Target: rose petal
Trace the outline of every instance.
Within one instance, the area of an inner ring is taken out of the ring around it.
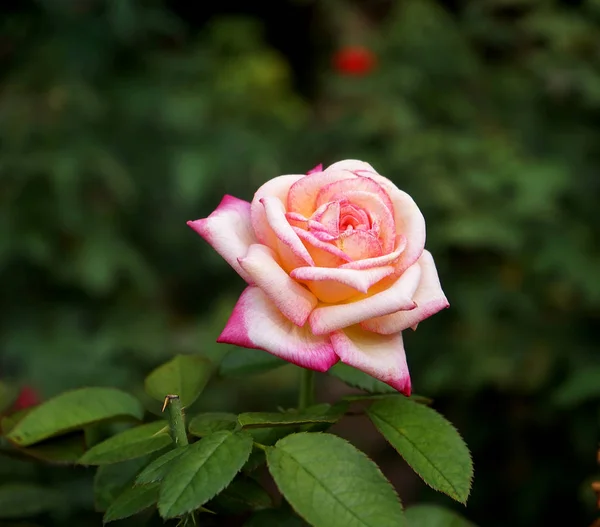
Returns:
[[[339,235],[340,206],[340,202],[329,202],[321,206],[312,216],[308,223],[309,228],[314,228],[315,224],[320,224],[323,230],[335,236]]]
[[[336,267],[345,262],[350,261],[350,258],[336,246],[320,240],[312,233],[296,227],[293,227],[294,231],[305,243],[307,249],[313,258],[316,266],[323,267]]]
[[[412,297],[419,283],[421,271],[417,263],[410,268],[388,288],[372,295],[350,303],[319,307],[312,312],[309,318],[309,323],[315,335],[320,335],[344,328],[372,318],[389,314],[401,310],[410,310],[416,307]]]
[[[307,172],[307,175],[314,174],[312,173],[322,172],[323,170],[323,165],[324,164],[320,163],[312,169]]]
[[[279,241],[285,245],[290,250],[297,261],[293,262],[293,267],[303,265],[302,262],[307,263],[310,265],[315,265],[313,260],[309,253],[292,227],[287,220],[285,214],[285,209],[283,203],[276,197],[267,196],[260,200],[264,207],[267,221],[272,230],[276,235]],[[285,259],[289,259],[288,255],[279,250],[279,254]]]
[[[392,265],[400,256],[404,250],[406,245],[406,238],[403,236],[398,236],[396,243],[396,250],[388,254],[382,256],[349,262],[341,265],[340,268],[345,269],[367,269],[382,266]]]
[[[300,267],[293,270],[290,276],[294,279],[307,284],[316,297],[323,302],[333,303],[344,301],[360,292],[367,293],[370,287],[395,271],[392,266],[374,268],[363,271],[347,269],[314,267]]]
[[[307,326],[300,328],[284,317],[262,290],[257,287],[247,287],[241,295],[227,324],[217,341],[223,343],[227,343],[249,348],[261,349],[299,366],[322,372],[326,371],[338,361],[338,357],[334,352],[329,338],[314,336]]]
[[[425,220],[420,210],[412,198],[406,193],[397,188],[395,184],[386,178],[375,173],[366,174],[370,178],[371,178],[384,188],[390,197],[393,204],[396,233],[405,236],[407,242],[406,249],[398,260],[397,271],[400,274],[418,260],[422,253],[425,245],[426,233]]]
[[[418,260],[424,248],[426,235],[425,222],[423,216],[415,202],[409,195],[402,191],[389,179],[380,175],[370,164],[357,160],[345,160],[332,164],[323,171],[326,175],[329,171],[336,172],[343,170],[349,171],[359,176],[370,178],[381,186],[390,198],[393,206],[396,229],[396,233],[404,235],[407,240],[407,246],[398,263],[398,275]]]
[[[352,327],[332,333],[330,337],[335,352],[343,363],[350,365],[382,381],[407,396],[411,395],[411,382],[401,333],[388,336],[374,334]]]
[[[279,265],[276,261],[276,255],[270,248],[259,244],[252,244],[246,256],[239,260],[240,265],[245,270],[255,283],[288,319],[298,326],[303,326],[318,302],[316,297],[309,291],[291,278]]]
[[[430,252],[425,250],[418,262],[422,270],[420,283],[413,297],[417,307],[410,311],[402,311],[364,321],[360,324],[364,329],[386,335],[402,331],[410,327],[415,327],[418,323],[443,309],[448,308],[449,304],[443,292],[433,258]]]
[[[270,247],[274,250],[277,250],[277,237],[272,231],[267,221],[264,207],[259,200],[268,196],[279,198],[285,204],[290,187],[297,181],[305,177],[304,175],[283,175],[270,180],[260,187],[255,194],[251,204],[251,216],[252,226],[255,232],[257,240],[261,243]]]
[[[324,227],[320,224],[315,225],[316,221],[311,224],[311,220],[310,219],[308,225],[311,230],[309,231],[314,237],[323,242],[330,242],[334,241],[338,239],[338,237],[328,233],[323,230],[320,230]]]
[[[316,199],[320,189],[336,181],[344,179],[355,178],[353,174],[343,171],[329,171],[328,173],[320,172],[305,176],[297,181],[291,186],[287,195],[287,209],[291,212],[297,212],[309,218],[317,208],[316,203]]]
[[[251,244],[257,243],[256,237],[252,229],[250,217],[251,206],[249,202],[234,197],[229,195],[225,195],[217,208],[206,218],[187,222],[187,224],[208,242],[236,271],[247,283],[252,284],[251,278],[241,267],[238,262],[238,258],[243,257]]]
[[[337,247],[347,255],[349,259],[356,260],[378,257],[384,253],[380,241],[371,232],[358,230],[354,230],[348,234],[344,233],[336,242]]]
[[[348,160],[339,161],[329,166],[325,169],[325,172],[334,171],[338,171],[345,170],[353,173],[360,172],[372,173],[377,174],[377,171],[369,164],[365,162],[357,160],[348,159]]]
[[[378,195],[368,192],[351,190],[344,193],[343,197],[349,200],[353,204],[368,212],[372,222],[378,224],[378,237],[381,243],[384,254],[393,251],[396,240],[394,217],[391,210]]]
[[[376,181],[367,177],[355,177],[357,178],[340,180],[322,186],[317,195],[316,206],[318,207],[325,203],[345,198],[347,193],[352,192],[359,192],[373,195],[378,197],[389,212],[390,216],[393,214],[394,208],[391,198],[383,187]],[[348,197],[351,202],[355,204],[355,201]],[[369,205],[365,209],[370,212]]]

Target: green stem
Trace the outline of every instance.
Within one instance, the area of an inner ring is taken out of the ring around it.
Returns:
[[[165,399],[165,403],[163,407],[167,409],[171,436],[173,441],[177,447],[182,447],[188,445],[188,440],[186,432],[185,421],[183,410],[180,399],[178,395],[168,395]]]
[[[298,408],[301,412],[314,403],[314,371],[307,369],[302,369],[300,376],[300,383]]]

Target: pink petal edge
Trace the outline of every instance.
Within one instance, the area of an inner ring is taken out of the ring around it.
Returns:
[[[216,209],[206,218],[187,222],[187,225],[195,231],[211,245],[247,283],[252,284],[252,280],[249,276],[241,267],[238,262],[238,258],[243,257],[246,253],[250,245],[257,242],[250,220],[250,203],[230,195],[225,195]]]
[[[385,336],[367,332],[354,327],[341,331],[337,331],[329,335],[335,352],[343,363],[350,365],[382,381],[407,396],[411,395],[411,382],[401,333]]]
[[[449,303],[442,289],[436,267],[431,253],[425,249],[418,262],[422,270],[420,282],[413,297],[417,307],[410,311],[401,311],[383,316],[373,318],[362,322],[360,326],[367,330],[381,334],[388,335],[410,328],[415,329],[419,323],[440,311],[449,307]]]
[[[260,203],[264,206],[267,221],[273,231],[281,242],[290,249],[297,258],[312,266],[316,265],[311,256],[306,248],[303,244],[295,231],[286,218],[286,213],[284,205],[278,198],[272,197],[265,197],[260,199]]]
[[[320,163],[312,169],[307,172],[307,175],[314,174],[312,173],[322,172],[323,170],[323,165],[324,164]]]
[[[264,207],[260,201],[263,198],[269,196],[278,198],[284,203],[286,202],[288,193],[291,186],[297,181],[305,177],[304,175],[283,175],[274,178],[263,184],[256,192],[251,203],[251,222],[258,241],[259,242],[270,247],[274,250],[277,250],[277,238],[268,224]]]
[[[283,316],[262,290],[257,287],[249,286],[242,293],[224,329],[216,342],[237,345],[243,347],[263,350],[301,367],[318,371],[325,372],[339,360],[333,349],[332,345],[328,336],[321,337],[313,335],[308,327],[299,328]]]

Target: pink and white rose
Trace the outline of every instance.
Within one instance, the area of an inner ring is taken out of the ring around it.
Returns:
[[[215,211],[206,218],[188,222],[239,274],[248,283],[218,341],[244,347],[262,349],[299,366],[324,372],[340,360],[379,379],[405,394],[410,396],[411,384],[402,337],[402,332],[450,305],[442,290],[432,255],[425,249],[425,220],[413,199],[364,161],[344,160],[323,170],[320,165],[305,175],[285,175],[273,178],[258,189],[251,203],[226,195]]]

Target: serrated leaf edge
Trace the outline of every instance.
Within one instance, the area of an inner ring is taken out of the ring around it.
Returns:
[[[137,474],[134,481],[134,486],[154,483],[162,481],[166,475],[165,473],[162,478],[151,479],[143,481],[139,481],[145,472],[149,471],[150,467],[156,464],[158,468],[169,464],[173,462],[181,455],[186,451],[185,447],[181,448],[176,448],[168,451],[152,461]],[[164,462],[159,465],[157,462],[170,454],[175,454],[168,461]],[[154,466],[153,469],[157,469]]]
[[[348,441],[336,435],[323,432],[298,432],[300,433],[291,434],[281,439],[273,446],[267,447],[267,465],[269,468],[269,452],[272,450],[277,448],[278,443],[292,436],[307,435],[314,435],[333,436],[350,445],[357,453],[370,462],[388,485],[395,496],[403,512],[405,511],[401,500],[396,490],[383,473],[377,464],[368,456],[363,452],[357,448]],[[300,467],[315,479],[323,489],[328,490],[318,479],[290,454],[286,452],[297,464]],[[328,491],[343,508],[351,512],[352,516],[367,527],[371,527],[364,523],[362,519],[356,516],[354,512],[349,510],[335,495]],[[311,523],[305,518],[278,486],[280,491],[288,501],[296,513],[304,519],[307,523]],[[274,480],[276,478],[271,474]]]
[[[92,386],[94,387],[75,388],[70,390],[66,390],[50,398],[39,405],[35,406],[18,420],[4,437],[11,443],[23,448],[28,447],[49,439],[81,429],[83,427],[88,426],[112,419],[123,417],[128,417],[134,420],[141,421],[143,418],[144,410],[142,405],[137,398],[127,391],[112,387]],[[14,430],[30,417],[33,413],[49,403],[67,394],[88,389],[91,388],[100,388],[104,390],[110,390],[122,394],[126,394],[138,403],[139,414],[133,415],[130,413],[125,413],[115,414],[109,417],[97,419],[60,430],[48,436],[46,436],[32,443],[26,444],[21,444],[12,437]]]
[[[455,495],[449,493],[432,485],[424,478],[422,474],[409,463],[403,455],[385,436],[374,421],[371,419],[374,425],[386,440],[407,463],[411,468],[421,479],[426,485],[435,490],[443,493],[460,503],[466,506],[472,488],[472,484],[474,476],[474,466],[471,453],[461,434],[452,423],[443,416],[434,410],[430,408],[428,409],[441,416],[444,420],[458,435],[465,447],[468,455],[470,472],[469,477],[469,487],[464,500],[460,499],[460,494],[452,483],[448,479],[431,461],[428,456],[423,453],[414,442],[403,434],[386,420],[377,415],[377,418],[384,422],[393,429],[398,431],[413,447],[420,454],[424,457],[429,464],[454,491]],[[367,410],[367,416],[371,417],[373,406]]]
[[[98,465],[97,461],[91,463],[87,460],[85,458],[98,447],[120,435],[136,429],[147,424],[153,424],[151,423],[145,423],[116,434],[95,445],[84,453],[77,461],[76,464],[87,465]],[[144,442],[154,438],[162,434],[166,437],[170,437],[165,435],[165,432],[168,432],[168,424],[162,428],[149,436],[126,444],[122,446],[129,446]],[[125,461],[146,455],[160,450],[168,445],[168,442],[166,444],[151,451],[145,452],[134,457],[108,463],[106,461],[100,464],[111,464]],[[120,449],[117,447],[109,452],[112,452]]]
[[[162,491],[165,481],[162,482],[157,505],[160,516],[164,519],[168,519],[182,515],[198,509],[215,496],[222,492],[232,482],[235,477],[241,470],[248,459],[252,451],[252,446],[249,450],[247,455],[230,481],[229,481],[219,489],[203,503],[196,507],[179,512],[173,516],[167,516],[163,514],[163,511],[160,505]],[[252,438],[246,431],[224,431],[228,434],[223,439],[213,450],[211,454],[224,443],[227,439],[235,434],[246,434],[251,440]],[[214,434],[224,432],[220,431]]]
[[[111,509],[120,497],[126,492],[132,490],[135,486],[127,489],[111,503],[105,512],[102,521],[103,525],[114,521],[118,521],[132,516],[139,513],[148,508],[152,507],[152,503],[147,507],[142,508],[131,514],[127,516],[122,516],[118,518],[106,519]],[[156,485],[158,491],[158,483],[150,483],[145,486]],[[144,485],[142,485],[137,488],[140,488]]]

